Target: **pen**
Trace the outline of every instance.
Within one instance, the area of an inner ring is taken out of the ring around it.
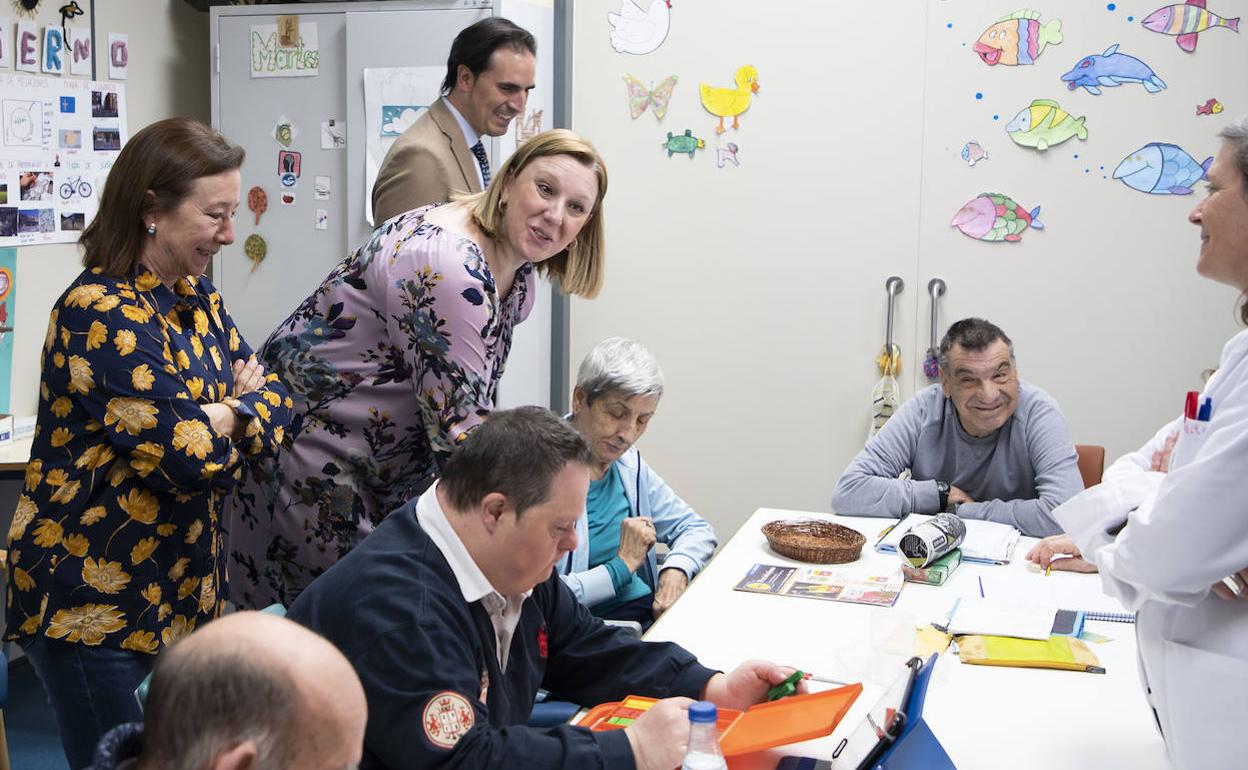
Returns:
[[[1052,562],[1050,562],[1050,565],[1046,568],[1045,573],[1045,577],[1049,576],[1050,573],[1052,568]]]
[[[979,586],[979,590],[981,598],[985,598],[984,587],[983,588],[982,575],[978,579]]]
[[[1200,405],[1197,418],[1198,421],[1207,422],[1211,419],[1212,403],[1211,398],[1206,397]]]
[[[943,633],[947,633],[953,618],[960,604],[961,598],[957,598],[954,602],[945,619],[945,623],[942,625],[935,623],[931,623],[932,627]]]
[[[1198,414],[1199,400],[1199,391],[1188,391],[1186,395],[1184,414],[1186,419],[1196,419]]]
[[[896,527],[899,522],[898,522],[884,528],[877,536],[877,541],[882,539]]]

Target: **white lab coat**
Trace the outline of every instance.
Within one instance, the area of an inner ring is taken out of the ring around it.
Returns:
[[[1248,604],[1227,602],[1213,594],[1210,585],[1248,566],[1248,334],[1247,330],[1230,339],[1223,350],[1220,367],[1201,395],[1213,399],[1212,419],[1202,433],[1185,426],[1182,418],[1165,426],[1144,448],[1117,461],[1103,484],[1087,490],[1053,511],[1054,517],[1089,560],[1099,567],[1104,590],[1138,613],[1136,629],[1142,676],[1159,720],[1171,760],[1179,770],[1243,769],[1248,762]],[[1176,427],[1181,431],[1167,475],[1148,471],[1150,456]],[[1124,521],[1129,523],[1116,537],[1108,533]]]

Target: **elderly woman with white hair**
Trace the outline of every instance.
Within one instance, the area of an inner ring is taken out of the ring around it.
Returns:
[[[572,425],[588,440],[594,458],[585,514],[577,522],[578,546],[559,564],[562,578],[594,615],[604,618],[639,621],[645,628],[682,594],[691,579],[701,570],[717,545],[713,528],[686,503],[643,460],[634,445],[647,428],[663,393],[663,374],[655,358],[638,342],[617,337],[601,341],[581,362],[573,395]],[[654,544],[662,541],[670,550],[661,565],[657,563]]]

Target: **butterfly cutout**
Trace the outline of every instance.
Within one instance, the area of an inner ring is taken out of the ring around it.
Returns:
[[[628,89],[629,105],[631,115],[634,120],[645,111],[648,106],[652,106],[652,111],[657,120],[661,121],[665,116],[672,93],[678,79],[676,75],[669,76],[652,89],[648,89],[641,81],[630,75],[625,74],[624,78]]]

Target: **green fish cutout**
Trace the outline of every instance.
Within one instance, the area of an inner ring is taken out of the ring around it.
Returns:
[[[1005,127],[1006,132],[1015,143],[1021,146],[1034,148],[1041,151],[1062,143],[1073,137],[1086,140],[1088,133],[1083,116],[1077,118],[1062,109],[1056,101],[1045,99],[1036,99],[1026,108],[1018,113]]]

